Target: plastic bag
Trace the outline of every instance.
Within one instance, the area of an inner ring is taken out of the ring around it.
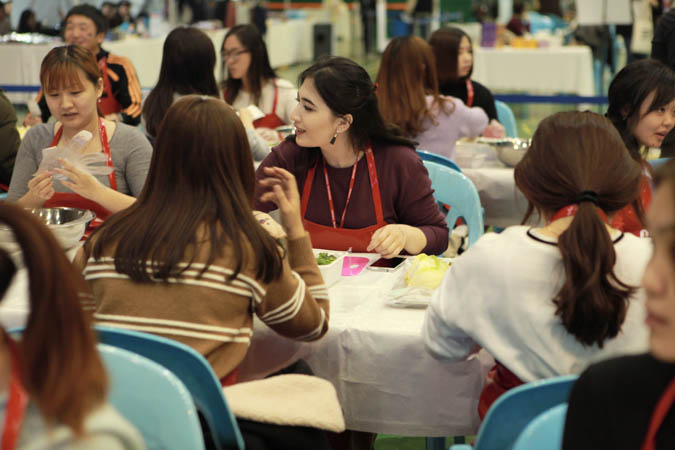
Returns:
[[[86,130],[82,130],[73,137],[68,144],[60,148],[55,146],[43,149],[42,154],[42,160],[37,171],[51,171],[56,168],[62,168],[58,160],[60,158],[67,160],[77,168],[92,175],[109,175],[114,169],[106,165],[107,160],[107,156],[102,152],[83,154],[81,152],[93,137],[92,133]],[[66,176],[59,174],[55,174],[53,179],[60,180],[67,180]]]

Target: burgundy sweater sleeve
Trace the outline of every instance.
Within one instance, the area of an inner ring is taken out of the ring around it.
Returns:
[[[295,173],[296,166],[295,162],[299,148],[296,144],[288,141],[284,141],[279,145],[273,148],[271,152],[264,159],[256,170],[255,205],[255,209],[260,211],[267,212],[277,209],[277,206],[272,202],[262,202],[258,199],[267,190],[259,185],[259,180],[265,177],[263,170],[264,167],[278,167],[283,168],[294,174],[298,183],[298,188],[301,189],[300,180],[298,180],[298,174]]]
[[[427,244],[422,252],[429,254],[442,254],[448,247],[449,230],[444,217],[433,196],[433,190],[431,186],[431,181],[420,157],[413,151],[406,148],[396,148],[396,158],[401,160],[393,168],[395,179],[399,181],[390,186],[384,186],[386,190],[394,189],[396,192],[394,201],[398,223],[405,224],[419,228],[425,235],[427,239]]]

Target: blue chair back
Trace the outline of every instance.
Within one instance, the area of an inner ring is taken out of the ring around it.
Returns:
[[[461,173],[461,168],[452,160],[444,156],[434,153],[429,152],[418,148],[417,152],[420,157],[423,161],[430,161],[438,163],[446,166]]]
[[[564,376],[541,380],[522,385],[508,391],[496,400],[489,410],[479,430],[476,441],[475,450],[510,450],[520,434],[529,423],[542,412],[560,404],[566,403],[572,386],[577,379],[576,375]]]
[[[175,375],[151,360],[135,353],[103,344],[99,344],[98,349],[111,380],[111,387],[108,399],[111,404],[141,432],[148,449],[179,450],[188,449],[203,450],[205,446],[197,412],[190,394],[184,385]]]
[[[565,419],[568,405],[565,403],[556,406],[542,413],[529,423],[520,435],[513,446],[513,450],[561,450]]]
[[[672,159],[673,158],[665,157],[664,158],[660,158],[648,161],[651,165],[654,170],[656,170],[663,165]]]
[[[180,379],[191,394],[198,411],[202,414],[217,448],[222,450],[232,448],[244,449],[244,442],[235,419],[228,406],[219,381],[209,364],[203,356],[190,347],[177,341],[146,333],[109,327],[95,326],[100,342],[134,352],[144,356],[154,361],[168,369]]]
[[[497,119],[505,128],[506,133],[508,137],[517,138],[518,136],[517,126],[515,116],[512,111],[510,107],[504,102],[499,100],[495,100],[495,104],[497,113]]]
[[[434,192],[434,197],[439,204],[445,204],[451,207],[446,217],[446,222],[449,228],[453,229],[459,217],[463,218],[468,227],[468,246],[473,245],[483,233],[484,224],[479,195],[473,183],[463,174],[437,162],[426,160],[422,160],[429,174]]]

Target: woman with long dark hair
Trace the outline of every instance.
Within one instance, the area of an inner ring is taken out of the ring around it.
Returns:
[[[384,51],[376,80],[378,85],[377,99],[384,120],[398,126],[404,134],[418,142],[418,148],[445,156],[451,159],[455,158],[455,142],[462,137],[474,138],[483,133],[488,123],[488,118],[484,111],[479,107],[467,108],[461,100],[439,95],[435,59],[430,45],[417,36],[406,36],[393,38]]]
[[[140,449],[144,448],[140,435],[106,401],[108,378],[96,348],[96,338],[89,322],[83,313],[81,300],[89,300],[88,287],[81,276],[71,265],[51,232],[33,216],[16,205],[0,203],[0,224],[11,230],[21,251],[20,256],[28,275],[29,313],[21,340],[16,340],[0,328],[0,389],[3,393],[0,412],[4,418],[2,433],[2,448],[97,448]],[[18,271],[17,262],[4,249],[0,248],[0,299],[4,296]]]
[[[102,323],[157,333],[189,344],[207,358],[224,385],[236,382],[238,364],[243,360],[250,342],[254,313],[279,333],[296,339],[313,340],[322,336],[328,328],[328,296],[299,214],[297,188],[292,177],[286,177],[267,198],[279,206],[286,236],[284,245],[270,235],[253,215],[253,199],[255,177],[252,159],[243,125],[233,110],[221,100],[205,96],[187,95],[170,107],[159,131],[146,186],[134,205],[113,217],[93,234],[76,260],[89,282],[96,301],[95,319]]]
[[[494,97],[487,87],[471,79],[473,64],[473,49],[470,37],[461,28],[451,27],[444,27],[433,32],[429,38],[429,42],[435,55],[439,89],[441,94],[461,99],[469,107],[478,106],[486,112],[490,121],[486,136],[495,137],[505,137],[504,128],[498,121]]]
[[[220,94],[214,74],[216,58],[215,49],[211,40],[205,33],[198,29],[187,27],[178,27],[171,32],[164,41],[162,63],[158,82],[148,96],[143,105],[143,119],[147,133],[153,142],[159,131],[160,125],[168,109],[173,103],[184,95],[193,94],[205,95],[218,98]],[[261,161],[270,151],[266,142],[252,130],[247,128],[246,130],[254,160]]]
[[[265,43],[262,36],[254,24],[246,25],[238,25],[229,30],[224,39],[221,49],[222,60],[227,69],[227,75],[224,79],[224,100],[236,109],[244,108],[250,105],[255,105],[266,115],[252,122],[256,128],[272,129],[292,122],[290,115],[297,102],[297,91],[290,81],[279,78],[271,67]]]
[[[528,151],[515,169],[515,183],[530,203],[523,224],[536,209],[545,225],[539,227],[511,226],[499,234],[487,233],[454,263],[446,274],[427,311],[423,333],[427,349],[434,357],[455,361],[465,359],[480,345],[496,358],[497,364],[490,373],[479,402],[479,413],[483,416],[492,402],[505,391],[522,383],[559,375],[580,373],[592,361],[620,354],[637,353],[647,349],[647,331],[644,321],[644,292],[637,287],[651,252],[651,242],[612,228],[607,219],[637,198],[642,168],[623,147],[621,137],[608,119],[590,112],[562,112],[544,119],[537,128]]]
[[[295,175],[302,194],[302,217],[316,248],[375,252],[389,258],[405,251],[410,254],[424,253],[439,254],[446,250],[448,242],[448,228],[435,200],[427,172],[411,141],[401,136],[395,126],[385,124],[379,110],[374,86],[366,70],[349,59],[334,56],[315,63],[300,75],[299,103],[291,115],[297,131],[270,154],[256,171],[260,182],[256,193],[258,210],[269,211],[276,207],[262,195],[278,182],[269,168],[276,167]]]
[[[642,165],[644,174],[641,186],[641,195],[634,203],[628,206],[613,218],[613,227],[639,235],[645,228],[644,214],[651,202],[651,166],[644,158],[648,149],[660,147],[665,137],[675,127],[675,72],[660,62],[652,59],[634,61],[622,69],[611,82],[608,93],[609,106],[606,115],[616,127],[633,159]]]

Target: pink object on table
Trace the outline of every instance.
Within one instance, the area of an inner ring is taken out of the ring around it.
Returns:
[[[370,259],[366,257],[362,257],[346,256],[343,260],[341,276],[349,276],[358,275],[369,263]]]

